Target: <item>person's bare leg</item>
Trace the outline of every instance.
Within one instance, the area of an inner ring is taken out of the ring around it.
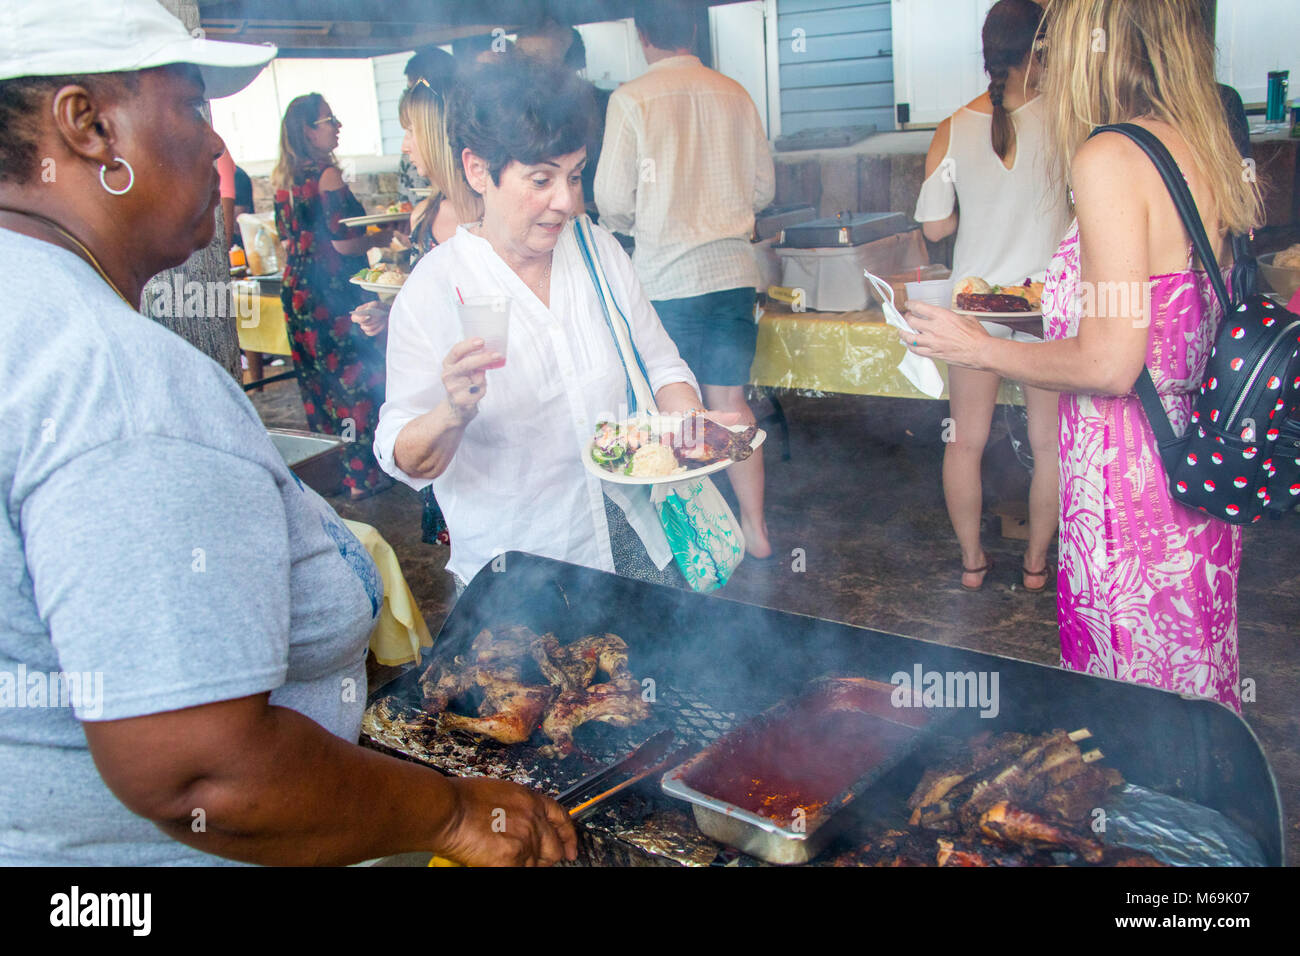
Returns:
[[[960,547],[963,568],[978,568],[986,565],[988,559],[980,543],[980,523],[982,503],[981,461],[988,440],[1000,377],[992,373],[949,366],[950,423],[945,423],[950,429],[943,460],[943,483],[945,502]],[[962,573],[962,584],[967,587],[979,587],[986,576],[981,573]]]
[[[764,485],[765,481],[762,449],[760,448],[748,459],[733,465],[726,470],[740,505],[740,520],[746,543],[746,552],[756,558],[765,558],[773,554],[764,517]],[[705,406],[711,410],[736,412],[741,415],[741,424],[755,424],[755,419],[744,396],[744,386],[724,386],[702,385]]]
[[[262,353],[254,351],[244,350],[243,353],[247,362],[247,370],[244,383],[246,384],[260,380],[263,376],[263,362]],[[256,390],[261,392],[264,386],[260,386]]]
[[[1023,567],[1035,571],[1046,568],[1048,550],[1057,532],[1059,521],[1058,393],[1024,386],[1030,445],[1034,459],[1034,472],[1031,480],[1029,500],[1029,539],[1025,554]],[[1026,586],[1036,588],[1045,583],[1045,575],[1025,575]]]

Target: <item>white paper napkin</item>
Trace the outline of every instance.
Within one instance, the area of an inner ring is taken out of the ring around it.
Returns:
[[[897,368],[915,388],[932,398],[940,398],[945,385],[934,361],[907,350]],[[894,294],[892,286],[864,269],[864,274],[874,287],[882,301],[882,309],[887,323],[911,335],[915,334],[914,330],[906,323],[893,303]]]

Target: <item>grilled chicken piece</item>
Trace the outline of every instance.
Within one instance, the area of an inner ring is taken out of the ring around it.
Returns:
[[[543,747],[540,751],[546,756],[568,757],[576,748],[572,736],[577,727],[589,721],[598,721],[625,728],[649,718],[649,706],[641,697],[639,684],[631,678],[622,678],[616,681],[593,685],[580,692],[568,691],[562,692],[547,711],[542,723],[542,730],[554,743]]]
[[[1050,820],[1038,814],[1013,806],[1006,802],[999,802],[990,807],[979,819],[979,830],[987,836],[1032,850],[1059,849],[1073,850],[1088,864],[1102,861],[1104,849],[1100,842],[1063,822]]]
[[[597,670],[605,673],[610,681],[629,680],[633,677],[628,667],[628,651],[626,643],[616,634],[607,633],[600,635],[590,635],[582,638],[566,647],[571,658],[583,660],[585,666],[595,665]],[[590,678],[586,684],[592,683]]]
[[[684,463],[705,464],[730,458],[734,461],[744,461],[753,454],[752,442],[757,432],[756,426],[750,426],[739,432],[734,432],[702,415],[693,415],[685,418],[671,441],[678,459]]]
[[[561,646],[553,634],[547,634],[532,643],[531,653],[539,668],[550,684],[560,691],[580,691],[593,682],[596,675],[597,666],[594,660],[589,662],[579,658],[575,660],[570,654],[568,648]]]
[[[472,642],[469,655],[456,657],[449,663],[442,661],[434,661],[420,678],[426,712],[436,714],[446,710],[455,699],[465,694],[476,685],[480,668],[490,670],[499,678],[518,680],[522,677],[522,666],[537,635],[524,627],[513,627],[496,634],[487,629],[481,630]]]
[[[529,738],[554,694],[554,689],[549,686],[530,685],[506,678],[484,668],[476,668],[475,682],[484,689],[484,700],[481,709],[491,708],[489,715],[474,718],[444,712],[438,716],[438,731],[456,730],[488,737],[506,744],[523,743]]]
[[[471,646],[470,660],[474,665],[490,668],[499,672],[506,671],[517,672],[530,653],[531,646],[539,637],[527,627],[516,626],[504,630],[496,634],[485,629],[476,636]]]
[[[532,654],[542,672],[552,684],[561,691],[581,692],[594,683],[598,672],[604,672],[611,681],[632,678],[627,664],[628,654],[626,643],[615,634],[589,635],[566,646],[560,645],[553,635],[548,634],[532,643]]]
[[[428,714],[438,714],[447,709],[452,701],[468,692],[475,685],[477,672],[475,668],[451,667],[435,662],[426,671],[419,681],[423,696],[423,707]]]

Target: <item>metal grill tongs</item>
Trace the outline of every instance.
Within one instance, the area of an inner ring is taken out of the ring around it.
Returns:
[[[588,775],[557,795],[556,800],[575,820],[587,814],[600,803],[680,761],[683,750],[668,754],[674,735],[674,730],[666,729],[652,736],[624,757],[603,768]],[[434,856],[428,865],[432,867],[459,866],[453,861]]]

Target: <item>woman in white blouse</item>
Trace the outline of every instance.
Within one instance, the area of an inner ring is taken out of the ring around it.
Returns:
[[[953,258],[953,278],[979,277],[994,285],[1019,284],[1027,278],[1041,279],[1069,223],[1062,186],[1052,179],[1046,153],[1048,127],[1042,100],[1034,89],[1041,69],[1034,51],[1043,11],[1033,0],[1000,0],[991,9],[982,28],[984,60],[990,88],[938,126],[926,158],[926,176],[914,215],[932,242],[957,232]],[[977,591],[993,563],[980,544],[980,522],[983,500],[980,470],[1001,379],[994,373],[948,366],[952,433],[944,455],[943,484],[946,504],[961,550],[964,588]],[[1057,526],[1057,393],[1024,385],[1030,443],[1035,462],[1029,497],[1029,537],[1022,570],[1025,589],[1042,592],[1048,579],[1047,554]],[[1039,337],[995,323],[982,323],[991,335],[1039,342]]]
[[[479,68],[452,97],[451,125],[469,185],[483,197],[484,219],[459,230],[419,261],[395,302],[390,316],[386,396],[374,445],[379,462],[388,473],[419,490],[431,483],[448,521],[452,545],[449,567],[460,588],[496,555],[514,549],[669,584],[681,579],[646,489],[603,483],[586,472],[579,455],[599,420],[627,415],[625,371],[577,247],[571,220],[583,207],[581,179],[592,116],[591,91],[569,71],[524,59]],[[615,296],[627,317],[661,411],[702,409],[697,383],[662,326],[636,279],[631,262],[611,234],[596,227],[595,243]],[[463,334],[456,306],[462,297],[502,295],[510,299],[507,355],[501,357]]]

